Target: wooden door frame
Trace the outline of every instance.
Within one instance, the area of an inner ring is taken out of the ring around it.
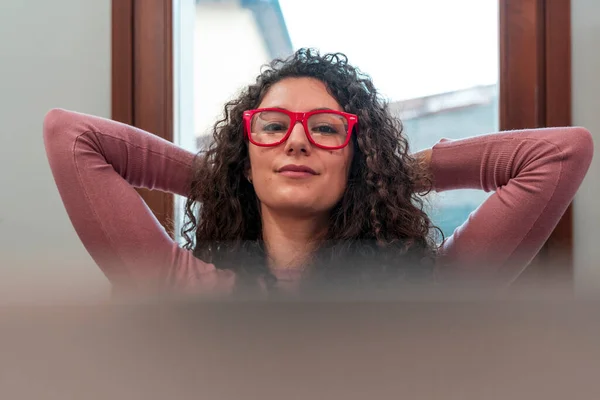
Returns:
[[[568,126],[572,125],[571,116],[571,45],[570,0],[559,1],[551,0],[500,0],[500,129],[505,130],[554,126]],[[534,262],[525,272],[523,278],[529,281],[541,278],[573,281],[573,230],[572,205],[566,212]]]
[[[571,47],[570,0],[559,1],[545,0],[499,0],[500,22],[500,130],[552,126],[571,126]],[[112,118],[151,132],[169,141],[173,141],[173,0],[112,0]],[[527,268],[530,274],[558,275],[571,279],[573,275],[573,231],[572,210],[570,206],[566,213],[540,253],[537,265],[542,267]],[[174,202],[173,195],[141,190],[140,194],[166,229],[173,235]]]
[[[112,119],[143,129],[169,141],[173,141],[173,24],[173,0],[112,0]],[[141,189],[138,191],[157,218],[172,237],[174,233],[174,198],[171,194]]]

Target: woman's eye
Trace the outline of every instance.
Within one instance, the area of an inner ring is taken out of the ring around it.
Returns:
[[[272,124],[265,125],[263,128],[264,131],[269,132],[279,132],[284,131],[287,129],[286,128],[283,124],[277,123],[270,123]]]
[[[333,127],[328,125],[322,125],[320,126],[313,127],[312,131],[316,133],[323,134],[336,134],[338,130]]]

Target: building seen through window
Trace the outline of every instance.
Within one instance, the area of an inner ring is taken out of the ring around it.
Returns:
[[[193,74],[193,140],[185,140],[195,152],[207,146],[212,127],[222,114],[224,104],[236,96],[239,90],[255,80],[262,66],[274,58],[285,58],[301,47],[313,47],[325,52],[337,51],[345,53],[351,63],[370,75],[382,94],[389,101],[391,112],[402,120],[412,151],[431,147],[442,138],[456,139],[498,131],[498,84],[497,1],[489,0],[478,2],[459,0],[452,6],[441,0],[425,0],[421,2],[392,2],[373,0],[374,4],[360,12],[346,2],[334,0],[305,0],[194,0],[193,40],[186,41],[193,47],[192,67]],[[476,190],[460,190],[439,194],[431,194],[428,198],[428,213],[447,237],[490,195]],[[360,29],[372,29],[371,39]],[[453,18],[454,29],[444,27]],[[191,82],[181,80],[179,84],[189,86]],[[456,15],[439,16],[453,11]],[[467,15],[480,15],[476,20]],[[472,7],[481,7],[476,14]]]

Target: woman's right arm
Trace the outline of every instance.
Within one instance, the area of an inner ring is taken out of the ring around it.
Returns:
[[[135,289],[155,289],[169,286],[197,293],[229,292],[234,285],[235,277],[231,271],[218,270],[213,266],[195,258],[191,252],[180,248],[169,236],[134,188],[147,188],[184,195],[188,195],[194,155],[156,136],[136,128],[110,120],[69,111],[56,109],[49,112],[44,121],[44,141],[50,166],[60,194],[72,224],[88,252],[111,282],[117,287]]]

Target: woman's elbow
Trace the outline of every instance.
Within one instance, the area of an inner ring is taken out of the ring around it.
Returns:
[[[568,155],[582,168],[587,171],[592,161],[594,150],[594,144],[592,134],[586,128],[580,127],[574,127],[569,129],[568,146]]]
[[[71,145],[76,139],[79,134],[89,129],[82,114],[58,108],[56,108],[47,112],[44,118],[43,125],[43,139],[47,152],[53,152]]]
[[[54,108],[47,112],[44,118],[43,125],[43,135],[45,140],[51,138],[60,132],[65,130],[69,123],[70,112],[63,109],[58,108]]]

